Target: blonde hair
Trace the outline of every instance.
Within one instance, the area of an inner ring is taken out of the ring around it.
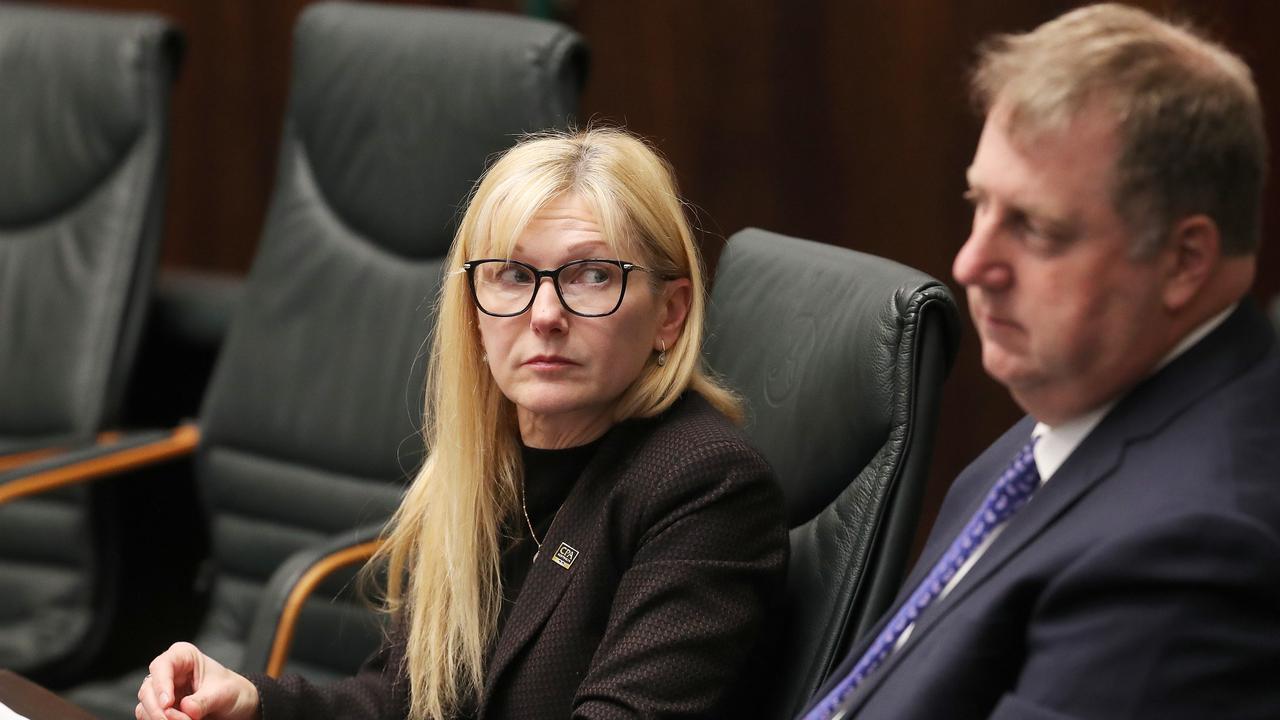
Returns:
[[[576,194],[593,209],[607,239],[621,255],[655,270],[654,276],[689,278],[692,300],[681,336],[668,350],[664,366],[651,360],[614,405],[614,421],[660,414],[687,390],[697,391],[733,420],[742,418],[737,398],[706,374],[701,357],[706,293],[701,262],[669,165],[642,141],[620,130],[597,128],[579,132],[531,135],[501,156],[477,183],[450,252],[440,296],[429,367],[424,429],[429,455],[387,528],[385,541],[371,566],[387,563],[385,609],[397,615],[407,640],[406,662],[411,701],[410,717],[419,720],[447,718],[479,697],[484,681],[484,664],[495,635],[502,591],[499,562],[501,535],[519,509],[520,441],[513,404],[499,391],[483,359],[475,309],[461,267],[466,260],[497,253],[509,256],[524,228],[543,205],[565,194]]]
[[[1136,232],[1135,254],[1153,253],[1177,219],[1202,212],[1212,218],[1221,230],[1224,254],[1246,254],[1256,251],[1260,241],[1261,202],[1267,152],[1261,107],[1249,67],[1235,55],[1186,26],[1173,25],[1137,8],[1102,3],[1073,10],[1024,34],[996,35],[981,46],[971,85],[974,98],[984,115],[998,103],[1008,109],[1008,130],[1025,142],[1041,132],[1062,129],[1077,113],[1099,102],[1113,114],[1122,148],[1115,164],[1113,203],[1118,212]]]

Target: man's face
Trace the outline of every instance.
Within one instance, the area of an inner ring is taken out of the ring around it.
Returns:
[[[1007,111],[998,102],[987,118],[968,177],[974,216],[971,234],[953,262],[953,275],[966,289],[971,314],[981,340],[984,369],[1008,388],[1017,402],[1036,419],[1054,425],[1091,410],[1118,396],[1146,376],[1166,349],[1158,262],[1133,257],[1134,234],[1112,205],[1114,162],[1120,148],[1112,119],[1098,108],[1084,110],[1062,130],[1042,132],[1020,143],[1011,138],[1006,123]]]

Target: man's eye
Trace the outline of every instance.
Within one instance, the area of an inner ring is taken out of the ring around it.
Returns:
[[[1024,215],[1020,220],[1021,230],[1026,235],[1044,241],[1051,241],[1057,238],[1058,233],[1052,225]]]
[[[1025,214],[1020,212],[1013,212],[1008,219],[1008,225],[1019,237],[1040,238],[1044,236],[1042,226],[1035,222]]]

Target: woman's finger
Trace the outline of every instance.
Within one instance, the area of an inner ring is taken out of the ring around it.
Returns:
[[[153,681],[153,675],[149,675],[142,681],[137,695],[139,702],[137,710],[143,714],[136,715],[142,720],[163,720],[165,707],[159,700],[155,691],[155,685]]]

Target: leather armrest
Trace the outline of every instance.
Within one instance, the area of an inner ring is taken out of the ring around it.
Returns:
[[[242,664],[243,669],[250,672],[263,672],[272,677],[278,677],[284,668],[292,643],[297,621],[303,605],[324,579],[339,569],[367,561],[380,545],[379,536],[384,526],[379,524],[362,527],[342,534],[322,544],[294,553],[273,574],[263,591],[249,636]]]
[[[93,481],[192,454],[199,444],[200,434],[198,427],[192,424],[185,424],[171,430],[134,432],[117,435],[108,442],[64,451],[45,458],[31,461],[17,468],[0,471],[0,504],[26,496],[42,493],[66,486]]]

